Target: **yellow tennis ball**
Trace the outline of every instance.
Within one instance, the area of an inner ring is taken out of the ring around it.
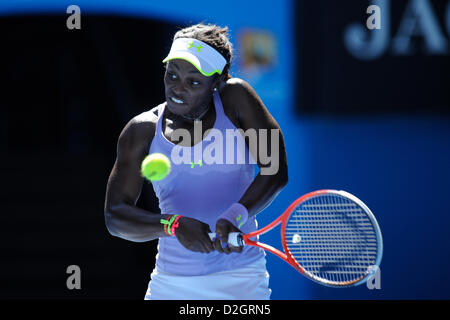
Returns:
[[[163,179],[169,174],[171,167],[171,163],[168,157],[163,154],[159,153],[152,153],[146,157],[143,161],[141,165],[141,175],[150,181],[158,181]]]

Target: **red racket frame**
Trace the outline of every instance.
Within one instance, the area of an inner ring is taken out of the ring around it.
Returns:
[[[359,199],[348,192],[328,189],[324,189],[311,192],[300,197],[296,200],[275,220],[264,228],[246,234],[238,233],[234,233],[233,237],[242,237],[240,238],[234,238],[230,243],[238,247],[240,240],[245,245],[249,245],[261,248],[268,251],[282,259],[291,265],[296,270],[306,277],[323,285],[334,287],[356,286],[362,283],[372,275],[376,273],[381,262],[383,250],[383,242],[380,228],[375,217],[367,206]],[[312,198],[320,196],[326,194],[332,194],[347,198],[355,203],[365,212],[373,227],[376,235],[377,245],[377,255],[373,266],[368,266],[366,274],[362,274],[359,278],[347,281],[334,281],[322,278],[309,271],[304,269],[295,259],[290,252],[287,242],[286,233],[287,223],[292,212],[302,203]],[[281,237],[283,252],[267,244],[249,239],[268,232],[279,225],[281,223]],[[215,238],[215,233],[210,233],[211,240]]]
[[[358,279],[354,279],[349,281],[337,282],[326,281],[323,279],[318,278],[314,275],[306,271],[292,256],[287,245],[287,241],[285,232],[288,219],[294,210],[303,202],[317,196],[324,194],[342,194],[339,191],[327,189],[319,190],[308,193],[295,200],[277,219],[265,227],[250,233],[242,235],[243,242],[247,245],[258,247],[268,251],[282,259],[288,263],[300,273],[314,281],[334,287],[342,287],[356,285],[362,282],[367,276],[362,276]],[[281,239],[284,252],[264,243],[258,241],[254,241],[250,239],[258,235],[261,235],[271,230],[279,225],[281,223]],[[348,197],[354,197],[353,195],[347,194]],[[361,200],[354,198],[359,202]],[[361,206],[365,206],[361,202]],[[369,212],[371,211],[367,208],[366,208]]]
[[[288,248],[287,243],[285,232],[287,222],[294,209],[301,203],[311,198],[325,193],[329,193],[335,191],[333,190],[324,189],[311,192],[300,197],[296,200],[275,220],[264,228],[255,231],[247,234],[243,234],[243,240],[246,245],[250,245],[262,248],[268,251],[289,263],[293,267],[302,274],[306,275],[305,271],[296,261],[292,256]],[[281,239],[284,252],[264,243],[258,241],[254,241],[250,239],[256,236],[261,235],[271,230],[280,224],[282,224],[281,229]]]

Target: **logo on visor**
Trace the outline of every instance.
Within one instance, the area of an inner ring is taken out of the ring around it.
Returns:
[[[193,47],[197,49],[197,52],[200,52],[202,48],[202,45],[195,46],[193,41],[192,40],[189,44],[188,49],[189,49]]]

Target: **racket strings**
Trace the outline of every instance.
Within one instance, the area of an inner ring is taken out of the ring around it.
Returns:
[[[292,256],[304,269],[308,273],[317,280],[334,284],[354,282],[370,273],[370,268],[375,264],[378,249],[376,233],[371,221],[363,209],[351,200],[336,194],[327,194],[312,198],[301,204],[291,215],[286,226],[286,239],[288,248]]]

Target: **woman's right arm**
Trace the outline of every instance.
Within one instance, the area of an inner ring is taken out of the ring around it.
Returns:
[[[126,125],[119,137],[117,147],[117,157],[108,180],[104,210],[106,226],[111,235],[135,242],[142,242],[152,240],[166,235],[160,221],[165,216],[158,213],[150,212],[135,206],[140,194],[144,180],[140,173],[140,165],[147,154],[154,132],[154,124],[150,121],[140,121],[135,118]]]
[[[163,218],[167,219],[169,215],[150,212],[135,206],[140,194],[144,180],[140,173],[140,166],[147,154],[154,134],[155,126],[154,121],[143,121],[139,117],[130,121],[123,130],[119,138],[117,148],[117,156],[107,184],[106,197],[104,210],[106,226],[111,235],[135,242],[144,242],[166,236],[163,226],[159,221]],[[213,245],[208,235],[211,231],[208,225],[198,220],[186,217],[182,217],[179,221],[179,226],[176,232],[177,239],[184,247],[192,251],[208,253],[214,250]]]

